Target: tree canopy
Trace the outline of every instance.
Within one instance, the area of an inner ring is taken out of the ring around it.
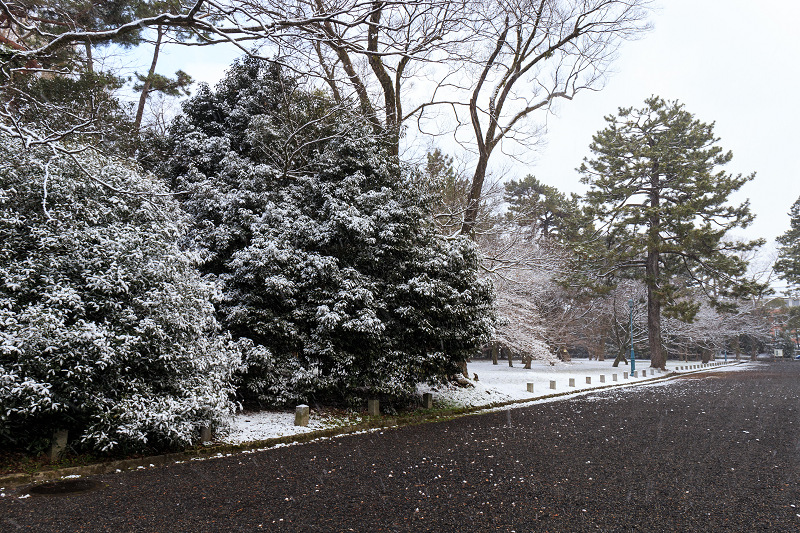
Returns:
[[[800,286],[800,197],[792,206],[789,213],[790,219],[790,227],[784,234],[777,238],[779,245],[779,255],[774,267],[781,277],[794,286]]]
[[[645,281],[648,291],[648,330],[651,365],[663,369],[665,361],[661,338],[661,310],[690,321],[698,308],[687,288],[699,289],[717,306],[727,304],[728,298],[745,295],[762,288],[744,279],[747,263],[739,254],[759,246],[763,241],[739,241],[729,238],[728,230],[749,225],[753,218],[747,201],[736,207],[727,203],[729,195],[755,177],[729,174],[720,168],[731,161],[732,154],[717,146],[712,124],[701,122],[676,101],[669,102],[654,96],[646,100],[643,108],[621,108],[616,116],[606,116],[608,126],[596,134],[590,147],[593,155],[580,166],[583,182],[591,186],[585,197],[589,211],[596,219],[604,240],[604,254],[615,270],[626,270]]]
[[[340,399],[361,391],[398,395],[409,393],[418,381],[454,373],[486,336],[492,324],[491,286],[477,278],[477,249],[465,238],[446,239],[435,232],[431,216],[431,199],[422,195],[413,174],[399,167],[354,108],[332,102],[321,92],[306,90],[275,63],[247,58],[236,64],[214,91],[204,86],[184,107],[185,114],[176,122],[170,138],[172,149],[165,171],[193,219],[193,240],[203,257],[202,270],[217,277],[224,289],[218,316],[235,337],[253,342],[241,395],[247,400],[275,403],[325,396]]]
[[[74,449],[96,451],[145,451],[186,446],[198,439],[201,426],[224,426],[233,409],[231,378],[239,363],[238,350],[220,335],[212,302],[217,290],[195,270],[193,253],[179,249],[178,243],[185,230],[184,217],[176,202],[166,194],[162,184],[119,161],[87,152],[75,158],[55,155],[43,147],[26,150],[19,141],[0,134],[0,407],[0,446],[26,448],[36,451],[47,446],[54,429],[68,429]],[[84,175],[88,171],[127,193],[115,193]]]

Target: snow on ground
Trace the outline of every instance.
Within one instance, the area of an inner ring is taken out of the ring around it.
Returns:
[[[435,408],[458,407],[478,407],[516,400],[533,400],[558,393],[586,391],[599,387],[640,383],[665,375],[670,372],[691,372],[702,368],[699,362],[688,362],[668,361],[666,373],[660,373],[649,368],[649,361],[637,362],[636,367],[640,377],[630,377],[630,365],[621,364],[618,368],[613,368],[613,359],[605,361],[575,360],[567,363],[558,361],[553,365],[546,361],[533,361],[531,369],[524,369],[519,361],[514,361],[514,367],[509,367],[507,361],[500,361],[498,365],[482,360],[469,363],[468,368],[471,379],[476,373],[479,381],[473,381],[474,387],[466,388],[453,385],[418,385],[417,390],[418,394],[429,392],[433,394]],[[334,413],[321,414],[312,408],[309,425],[305,427],[294,426],[294,413],[274,411],[243,413],[236,415],[232,421],[230,432],[220,440],[232,444],[258,441],[272,438],[297,434],[333,427],[358,424],[366,415]],[[716,371],[733,371],[744,370],[756,362],[737,365],[704,367]],[[527,391],[527,383],[533,383],[533,394]],[[555,381],[556,389],[550,389],[550,381]],[[570,379],[574,379],[574,387],[569,385]],[[648,376],[641,376],[645,370]]]
[[[224,440],[230,443],[238,443],[255,441],[318,430],[327,427],[319,417],[310,417],[309,426],[294,426],[294,413],[284,412],[263,411],[240,414],[234,417],[229,435]]]

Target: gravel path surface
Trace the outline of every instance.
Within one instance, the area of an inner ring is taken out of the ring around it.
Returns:
[[[93,490],[57,495],[28,494],[26,486],[6,491],[0,502],[0,531],[136,531],[159,532],[184,531],[373,531],[519,531],[683,531],[800,531],[800,487],[798,483],[800,451],[800,363],[761,363],[744,372],[705,372],[661,384],[612,390],[560,401],[444,422],[370,433],[228,457],[90,478],[97,486]]]

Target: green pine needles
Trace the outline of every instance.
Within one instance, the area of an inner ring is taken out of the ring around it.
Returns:
[[[790,227],[784,234],[777,238],[779,245],[779,255],[774,267],[775,271],[779,273],[781,277],[793,286],[800,286],[800,197],[792,206],[789,213],[790,219]]]
[[[591,186],[585,200],[603,238],[603,257],[615,272],[644,280],[647,286],[649,346],[652,366],[663,369],[666,359],[662,346],[660,321],[662,312],[690,322],[700,305],[691,298],[693,293],[704,293],[716,306],[726,308],[734,298],[762,290],[762,286],[744,278],[747,263],[740,255],[761,245],[763,241],[738,241],[727,236],[730,229],[748,226],[753,219],[748,202],[735,206],[727,204],[729,196],[755,177],[730,174],[721,169],[732,160],[732,153],[719,147],[711,124],[699,121],[677,101],[667,101],[655,96],[646,100],[643,108],[621,108],[616,116],[605,117],[609,125],[594,136],[590,149],[593,154],[580,168],[583,182]]]

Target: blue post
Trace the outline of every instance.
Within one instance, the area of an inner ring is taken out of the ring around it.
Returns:
[[[631,370],[632,375],[635,370],[635,355],[633,345],[633,300],[629,298],[628,305],[629,303],[630,319],[630,348]]]

